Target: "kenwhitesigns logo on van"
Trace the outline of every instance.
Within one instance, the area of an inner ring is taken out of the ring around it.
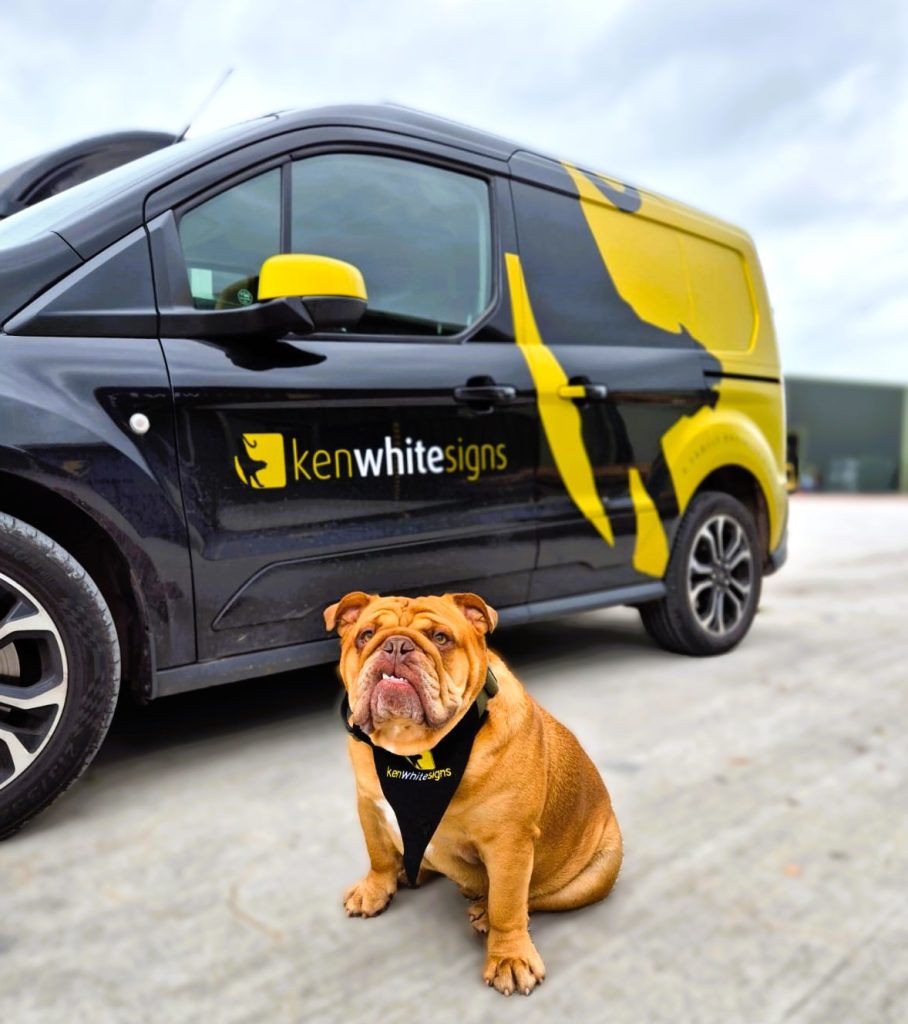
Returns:
[[[374,477],[393,477],[432,474],[461,474],[470,482],[476,482],[482,474],[505,470],[508,464],[506,443],[465,443],[461,437],[447,445],[427,445],[420,439],[405,438],[402,444],[396,444],[387,434],[380,446],[367,448],[311,449],[303,446],[297,438],[277,433],[243,433],[241,440],[241,454],[234,458],[234,467],[240,480],[253,489],[285,488],[289,482],[299,483]],[[289,462],[286,449],[288,439],[290,443]]]
[[[236,471],[241,481],[254,489],[281,488],[286,487],[287,479],[283,435],[278,433],[242,434],[241,448],[242,454],[235,457],[234,462]]]

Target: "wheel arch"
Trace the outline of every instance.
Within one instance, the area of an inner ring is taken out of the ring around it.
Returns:
[[[153,650],[147,631],[148,616],[140,589],[123,552],[113,539],[91,515],[53,490],[25,478],[0,470],[0,510],[43,532],[61,546],[79,562],[94,581],[109,607],[116,627],[120,648],[123,680],[136,697],[144,701],[151,696],[154,673]]]
[[[725,465],[713,471],[703,479],[695,491],[695,495],[708,491],[725,493],[735,498],[743,504],[751,514],[756,525],[761,549],[760,553],[764,568],[770,551],[770,524],[767,500],[759,481],[750,471],[738,465]]]
[[[766,437],[750,417],[737,410],[704,407],[693,416],[681,419],[662,439],[662,448],[677,497],[679,511],[683,514],[693,496],[707,489],[722,491],[740,499],[755,516],[765,554],[774,550],[782,540],[786,518],[787,496],[784,466],[780,468]]]

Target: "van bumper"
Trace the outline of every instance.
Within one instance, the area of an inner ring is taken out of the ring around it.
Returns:
[[[763,577],[772,575],[776,572],[784,565],[787,560],[788,552],[788,525],[787,521],[780,542],[774,550],[768,554],[763,569]]]

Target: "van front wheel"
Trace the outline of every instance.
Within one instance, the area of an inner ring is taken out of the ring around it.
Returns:
[[[756,525],[748,509],[735,498],[721,492],[703,492],[692,500],[680,524],[665,577],[666,593],[665,598],[639,606],[643,624],[650,636],[661,646],[674,652],[702,656],[724,653],[739,643],[749,630],[759,603],[762,578],[762,562]]]
[[[120,678],[120,655],[116,630],[108,606],[94,582],[72,556],[49,537],[24,522],[0,512],[0,840],[11,834],[60,795],[86,768],[102,741],[115,708]]]

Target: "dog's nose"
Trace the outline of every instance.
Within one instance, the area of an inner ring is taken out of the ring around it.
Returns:
[[[383,651],[394,656],[402,656],[411,652],[415,649],[415,645],[411,639],[405,636],[398,635],[387,638],[383,645]]]

